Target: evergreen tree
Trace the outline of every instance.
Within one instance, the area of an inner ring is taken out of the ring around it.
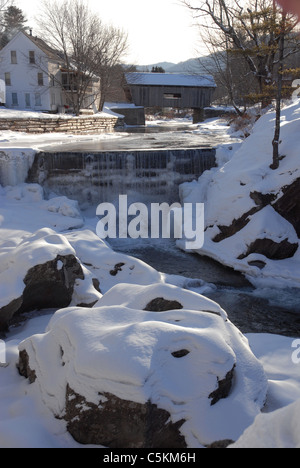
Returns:
[[[3,48],[11,39],[18,32],[25,29],[25,25],[27,21],[26,17],[24,15],[22,10],[12,5],[8,7],[4,13],[3,18],[4,28],[4,32],[1,43]]]
[[[163,67],[157,66],[153,66],[151,72],[152,73],[165,73],[165,69],[164,71]]]

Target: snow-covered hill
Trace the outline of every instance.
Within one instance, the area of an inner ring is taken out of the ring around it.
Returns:
[[[201,202],[205,204],[205,241],[204,248],[197,252],[201,255],[207,255],[245,274],[254,285],[286,287],[300,287],[300,251],[299,247],[300,225],[300,209],[299,205],[300,183],[300,103],[297,101],[283,109],[280,151],[282,159],[278,170],[271,170],[272,158],[272,141],[274,134],[275,114],[272,110],[258,120],[251,134],[237,150],[229,162],[222,166],[204,173],[197,182],[182,184],[181,189],[182,202]],[[183,245],[179,240],[178,245]]]

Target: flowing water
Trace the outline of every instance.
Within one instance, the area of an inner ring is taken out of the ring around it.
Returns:
[[[197,179],[203,172],[215,165],[215,146],[223,142],[228,143],[228,136],[222,127],[216,130],[204,127],[201,134],[192,132],[190,126],[178,128],[168,126],[167,128],[149,129],[144,133],[133,133],[112,141],[108,140],[61,144],[57,148],[45,147],[36,156],[28,181],[41,183],[48,193],[54,192],[78,200],[85,213],[95,214],[93,206],[103,202],[115,202],[119,194],[127,194],[129,202],[138,201],[146,203],[157,202],[178,202],[178,187],[181,183]],[[219,303],[228,313],[230,318],[244,333],[255,332],[273,333],[295,337],[300,336],[300,290],[287,289],[279,292],[274,290],[255,290],[242,275],[210,259],[178,250],[174,240],[119,240],[110,240],[112,247],[116,250],[139,258],[163,273],[180,276],[186,278],[185,287],[201,292]]]
[[[176,247],[174,240],[157,241],[153,240],[122,240],[118,239],[108,241],[115,250],[141,259],[161,272],[173,275],[179,275],[189,279],[183,286],[200,293],[219,303],[227,312],[231,321],[244,333],[268,333],[296,337],[300,337],[300,289],[276,290],[272,289],[256,290],[243,275],[209,258],[194,254],[183,252]]]
[[[215,156],[217,151],[213,148],[198,148],[196,149],[177,149],[109,151],[55,152],[40,152],[36,154],[34,163],[29,173],[28,181],[42,184],[47,194],[53,192],[77,200],[81,205],[86,203],[93,204],[105,202],[113,202],[119,195],[126,194],[130,195],[136,194],[134,202],[148,199],[154,196],[162,202],[178,202],[179,192],[178,188],[181,183],[191,181],[200,177],[203,172],[215,166],[216,162]]]

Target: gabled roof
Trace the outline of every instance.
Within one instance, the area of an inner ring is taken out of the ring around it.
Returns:
[[[131,85],[152,86],[166,86],[170,87],[174,86],[179,87],[211,87],[215,88],[216,86],[215,82],[213,77],[209,75],[187,74],[183,74],[153,73],[148,73],[132,72],[130,73],[126,73],[125,76],[127,84]]]
[[[48,45],[45,41],[40,38],[36,36],[33,36],[23,31],[21,32],[32,42],[43,52],[46,54],[49,59],[61,62],[63,62],[63,60],[58,51],[57,51]]]
[[[58,51],[52,48],[43,40],[35,36],[33,36],[29,34],[24,31],[19,31],[0,51],[1,55],[7,48],[8,50],[11,46],[12,41],[13,42],[21,35],[25,36],[28,39],[37,47],[51,60],[62,63],[64,62],[62,57]]]

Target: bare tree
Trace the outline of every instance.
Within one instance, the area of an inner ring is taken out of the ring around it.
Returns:
[[[273,84],[277,76],[279,61],[279,50],[281,41],[280,24],[280,14],[272,0],[250,0],[246,1],[238,0],[182,0],[183,4],[187,6],[193,13],[194,17],[198,19],[207,36],[215,33],[219,38],[218,48],[236,55],[247,64],[248,70],[255,79],[261,96],[263,97],[266,89]],[[296,29],[297,20],[290,18],[285,33],[283,61],[299,50],[299,40],[295,40],[295,35],[290,34]]]
[[[66,96],[74,110],[75,114],[79,115],[81,109],[87,96],[91,94],[91,90],[99,80],[97,76],[97,65],[94,59],[97,53],[97,49],[101,36],[103,30],[103,26],[98,16],[91,11],[84,0],[65,0],[61,2],[54,0],[50,2],[43,0],[41,13],[38,18],[38,22],[41,33],[49,45],[60,54],[65,65],[62,69],[63,79],[62,85]]]
[[[102,110],[107,95],[114,81],[115,74],[120,72],[119,71],[118,65],[120,65],[122,59],[128,49],[128,35],[122,29],[109,25],[104,28],[96,52],[95,62],[97,66],[97,73],[100,78],[100,96],[99,111]]]
[[[215,99],[223,103],[232,105],[236,111],[238,115],[242,116],[246,110],[245,100],[243,98],[244,91],[253,89],[253,83],[248,68],[244,62],[230,53],[230,45],[226,36],[221,31],[209,30],[200,30],[200,35],[208,50],[210,59],[204,62],[199,59],[202,66],[208,74],[213,75],[217,85],[217,89],[215,95]],[[245,108],[241,111],[241,105]]]
[[[280,26],[279,59],[279,66],[278,81],[276,101],[276,117],[274,138],[272,143],[273,145],[273,162],[271,166],[270,165],[271,169],[275,170],[279,168],[280,160],[279,146],[280,144],[281,122],[281,108],[282,94],[283,82],[284,60],[285,41],[286,33],[286,28],[288,27],[287,18],[287,14],[283,12]]]

